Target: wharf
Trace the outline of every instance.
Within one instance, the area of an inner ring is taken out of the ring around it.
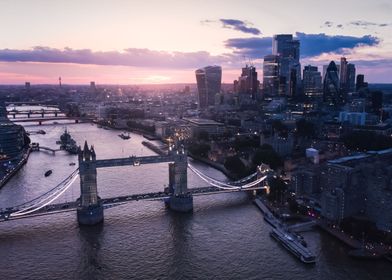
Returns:
[[[255,205],[261,210],[264,215],[264,220],[270,224],[273,228],[270,234],[273,238],[283,245],[286,249],[298,258],[305,263],[315,263],[316,258],[310,250],[304,246],[304,240],[299,239],[298,235],[292,233],[288,230],[285,227],[272,213],[269,209],[262,201],[259,197],[254,200]]]
[[[328,233],[341,241],[350,247],[355,249],[359,249],[362,247],[362,243],[359,241],[355,239],[350,238],[349,236],[337,228],[332,228],[325,223],[324,222],[320,222],[318,225],[319,227]]]
[[[31,151],[31,149],[29,146],[23,153],[23,154],[17,164],[10,172],[6,174],[1,178],[0,179],[0,188],[1,188],[12,178],[27,161]]]
[[[150,142],[144,141],[142,141],[142,144],[154,152],[160,155],[167,155],[167,152],[163,150],[159,147],[155,145]]]

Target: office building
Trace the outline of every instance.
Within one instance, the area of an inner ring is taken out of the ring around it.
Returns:
[[[330,106],[335,106],[335,107],[343,105],[345,102],[345,98],[343,93],[341,93],[339,80],[338,69],[334,61],[331,61],[326,71],[323,84],[323,96],[324,102],[328,104]]]
[[[349,63],[347,66],[347,88],[349,93],[355,92],[356,88],[355,87],[356,69],[354,64]]]
[[[268,55],[264,57],[263,68],[263,94],[269,96],[277,96],[279,93],[279,80],[280,82],[279,74],[280,56],[278,55]]]
[[[314,98],[318,97],[322,95],[322,79],[321,74],[318,70],[318,67],[309,65],[304,67],[303,74],[303,91],[305,96],[309,98]]]
[[[273,55],[280,55],[279,74],[281,78],[279,83],[283,84],[284,82],[284,87],[280,86],[281,90],[284,90],[285,95],[292,97],[299,95],[299,90],[301,82],[301,67],[299,59],[300,59],[300,44],[299,40],[295,40],[291,34],[279,34],[273,36],[272,49]]]
[[[209,66],[202,68],[195,71],[198,90],[198,103],[199,109],[204,109],[210,106],[214,106],[215,102],[215,95],[221,91],[221,87],[222,69],[220,66]]]
[[[239,80],[234,82],[235,92],[241,94],[245,94],[249,95],[252,99],[256,99],[256,96],[258,92],[259,86],[258,75],[255,67],[246,65],[243,69],[242,67],[242,75],[237,79]]]

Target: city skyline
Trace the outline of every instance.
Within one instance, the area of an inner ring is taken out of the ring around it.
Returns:
[[[3,28],[0,32],[0,84],[22,84],[26,81],[36,84],[47,83],[56,84],[60,75],[65,84],[87,84],[92,80],[102,84],[196,83],[193,71],[207,65],[222,65],[222,83],[232,83],[238,76],[238,70],[251,61],[262,77],[262,61],[264,56],[272,53],[272,35],[277,34],[293,34],[300,42],[302,67],[309,64],[317,66],[328,65],[331,59],[338,63],[342,55],[357,66],[357,74],[365,74],[366,80],[372,83],[391,83],[389,75],[392,69],[392,40],[389,36],[392,26],[389,16],[392,6],[388,1],[345,2],[331,1],[317,3],[317,8],[312,1],[289,2],[281,1],[270,3],[266,1],[219,1],[195,3],[184,3],[180,1],[166,1],[164,5],[156,0],[136,4],[132,1],[44,1],[3,1],[0,5],[1,24],[13,28]]]

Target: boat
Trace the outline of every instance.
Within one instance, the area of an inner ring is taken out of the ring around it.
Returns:
[[[131,138],[128,132],[126,135],[125,133],[120,133],[122,134],[117,135],[124,140],[127,140]]]
[[[280,243],[289,251],[295,256],[300,259],[303,263],[309,264],[313,264],[316,262],[316,258],[314,254],[309,251],[309,249],[302,245],[300,241],[296,239],[296,237],[292,235],[288,232],[281,229],[275,228],[277,229],[273,229],[270,233],[271,237],[272,237]]]
[[[60,141],[55,142],[58,143],[60,143],[60,148],[65,150],[71,154],[77,154],[78,152],[78,147],[75,140],[71,137],[70,133],[69,133],[66,128],[64,132],[60,137]]]
[[[52,170],[47,170],[49,171],[46,171],[44,175],[46,176],[44,177],[47,177],[51,175],[52,174]]]

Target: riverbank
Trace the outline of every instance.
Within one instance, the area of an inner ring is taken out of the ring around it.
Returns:
[[[3,176],[0,180],[0,188],[1,188],[16,174],[27,161],[31,151],[31,149],[29,146],[23,153],[21,157],[21,158],[16,165],[16,166]]]
[[[142,141],[142,144],[151,150],[159,155],[167,155],[167,152],[159,147],[150,142],[144,141]]]

